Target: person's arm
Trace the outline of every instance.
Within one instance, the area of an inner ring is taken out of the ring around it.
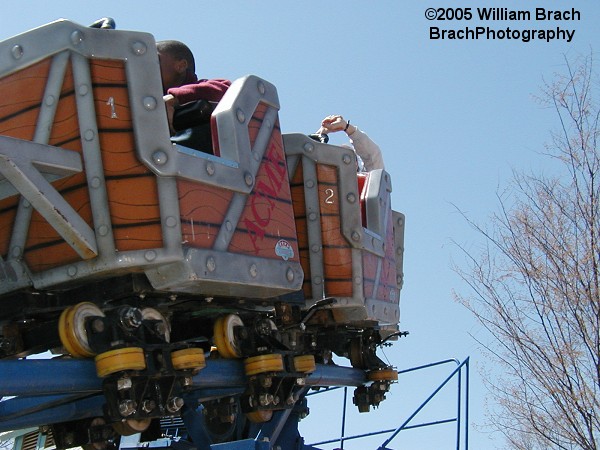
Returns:
[[[230,80],[220,79],[213,79],[209,80],[200,80],[199,82],[169,89],[168,93],[176,98],[178,104],[182,105],[189,102],[199,100],[205,100],[215,102],[220,101],[231,84]]]
[[[366,133],[362,131],[339,115],[331,115],[322,120],[321,126],[317,133],[320,134],[326,134],[332,132],[344,131],[350,139],[355,151],[361,158],[367,171],[378,169],[384,169],[383,157],[379,146],[373,141],[369,137]]]
[[[373,141],[369,137],[366,133],[351,124],[346,131],[356,152],[362,159],[366,170],[369,171],[377,169],[385,169],[381,151],[378,145]]]

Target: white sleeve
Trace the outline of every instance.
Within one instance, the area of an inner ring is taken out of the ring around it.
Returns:
[[[351,142],[357,154],[360,156],[364,163],[366,171],[369,171],[377,169],[384,169],[383,157],[380,149],[378,145],[370,139],[366,133],[357,128],[356,130],[350,137]]]

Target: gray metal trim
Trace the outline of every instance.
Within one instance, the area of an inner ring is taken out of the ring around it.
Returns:
[[[272,297],[301,289],[303,280],[303,272],[300,263],[295,262],[260,258],[239,254],[233,255],[229,253],[212,250],[189,248],[186,252],[184,260],[146,270],[146,274],[154,288],[158,290],[182,293],[199,294],[209,291],[216,295],[248,297],[250,291],[251,297],[260,298]],[[223,283],[224,278],[231,281]]]
[[[111,258],[115,251],[114,238],[110,221],[110,213],[108,196],[104,176],[104,172],[96,116],[89,63],[86,57],[73,53],[72,60],[77,110],[81,139],[82,152],[84,157],[85,170],[96,237],[98,242],[100,259],[107,257]]]
[[[83,171],[79,154],[73,151],[16,139],[0,135],[0,173],[42,215],[74,250],[84,259],[94,258],[98,253],[94,233],[87,224],[44,177],[36,167],[44,167],[46,172],[65,176]]]
[[[302,163],[304,178],[304,190],[306,213],[307,232],[310,237],[309,248],[309,258],[311,275],[311,290],[314,301],[325,298],[324,283],[324,263],[322,250],[323,246],[322,237],[320,206],[318,187],[317,170],[315,161],[307,158],[302,158]]]

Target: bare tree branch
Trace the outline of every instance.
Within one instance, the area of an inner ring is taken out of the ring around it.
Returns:
[[[505,437],[510,448],[533,450],[552,448],[598,450],[600,425],[600,219],[600,157],[597,146],[600,129],[600,105],[596,99],[598,84],[593,73],[593,59],[591,55],[573,64],[565,58],[566,74],[558,74],[553,82],[545,85],[541,100],[556,111],[560,130],[551,134],[552,140],[544,155],[560,162],[561,170],[553,176],[515,172],[510,189],[498,194],[499,212],[490,218],[490,223],[484,228],[462,215],[483,238],[485,245],[475,254],[458,245],[466,258],[466,267],[454,267],[471,291],[467,294],[455,294],[457,299],[471,311],[492,337],[491,343],[479,342],[502,369],[502,374],[486,379],[498,407],[490,411],[491,422]]]

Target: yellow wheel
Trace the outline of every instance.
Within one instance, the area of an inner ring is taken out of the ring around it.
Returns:
[[[398,381],[398,373],[396,370],[389,368],[383,368],[385,369],[380,369],[368,372],[367,377],[369,381]]]
[[[191,369],[200,370],[206,367],[206,363],[203,350],[199,348],[189,348],[187,349],[178,350],[171,353],[171,358],[173,366],[176,370],[180,370]]]
[[[218,318],[214,326],[214,342],[217,348],[218,353],[224,358],[230,359],[241,358],[241,352],[234,337],[234,326],[243,326],[243,323],[240,317],[234,314],[229,314]]]
[[[269,410],[257,410],[259,411],[255,411],[247,413],[246,414],[247,419],[251,422],[256,423],[264,423],[270,421],[272,417],[273,413],[273,411]]]
[[[294,366],[296,371],[306,373],[311,373],[316,370],[316,366],[315,359],[313,355],[302,355],[294,357]]]
[[[268,354],[247,358],[245,361],[245,373],[249,376],[267,372],[275,372],[282,371],[284,368],[283,359],[281,354]]]
[[[120,435],[124,436],[128,436],[145,431],[149,426],[151,422],[151,418],[136,420],[138,419],[128,419],[112,424],[113,429]]]
[[[143,349],[138,347],[131,347],[107,351],[96,356],[95,359],[97,375],[102,378],[117,372],[127,370],[142,370],[146,368],[145,358]]]
[[[59,320],[58,327],[59,335],[61,342],[65,348],[72,356],[80,358],[93,357],[95,354],[89,346],[85,325],[86,319],[90,317],[99,316],[104,317],[104,313],[94,304],[90,302],[84,302],[69,307],[62,312]]]

